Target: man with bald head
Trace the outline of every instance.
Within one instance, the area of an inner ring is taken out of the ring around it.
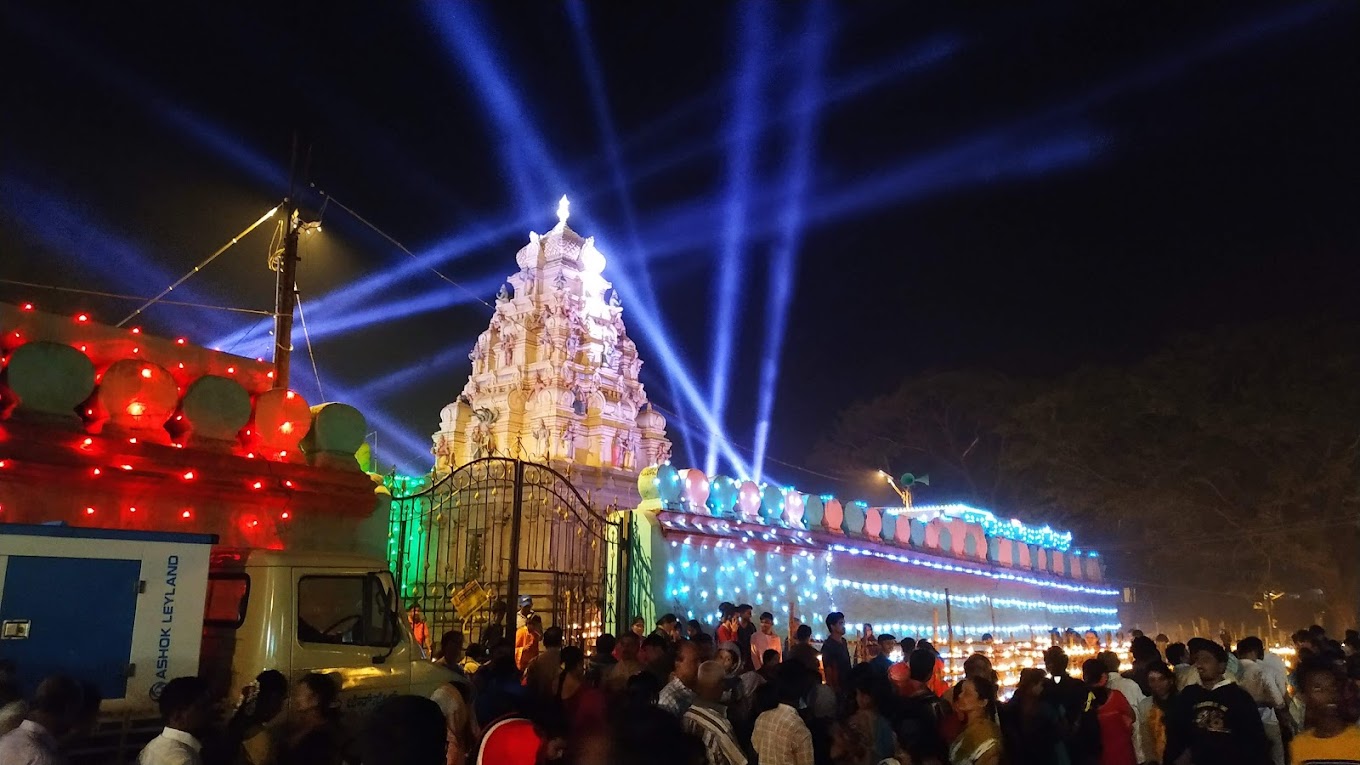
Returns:
[[[723,694],[726,669],[720,661],[708,661],[699,665],[695,682],[695,698],[682,717],[682,726],[685,731],[701,739],[705,747],[707,765],[746,765],[747,761],[740,747],[736,742],[734,730],[728,718],[726,709],[720,700]]]

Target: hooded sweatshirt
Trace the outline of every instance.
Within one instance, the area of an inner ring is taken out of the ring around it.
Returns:
[[[1211,688],[1193,684],[1182,691],[1167,727],[1168,740],[1163,762],[1173,762],[1188,748],[1196,765],[1268,765],[1270,752],[1257,706],[1251,695],[1231,680],[1225,679]]]

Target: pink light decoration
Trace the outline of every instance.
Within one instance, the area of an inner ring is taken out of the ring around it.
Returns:
[[[894,530],[895,538],[898,543],[905,546],[910,546],[911,542],[911,533],[912,527],[911,516],[904,514],[897,516],[897,521]]]
[[[742,483],[739,489],[738,500],[738,507],[742,515],[753,520],[758,518],[761,501],[761,494],[759,486],[753,481],[748,480]]]
[[[842,526],[844,518],[844,513],[842,505],[839,500],[833,497],[826,500],[824,504],[823,521],[823,527],[827,530],[837,533],[843,533]]]
[[[790,525],[796,527],[802,527],[805,506],[803,493],[790,489],[785,492],[784,520]]]
[[[877,539],[881,538],[882,532],[882,520],[881,509],[874,507],[865,509],[864,535],[871,539]]]
[[[685,499],[691,510],[697,514],[709,515],[710,511],[706,504],[710,490],[709,478],[698,468],[689,468],[679,471]]]

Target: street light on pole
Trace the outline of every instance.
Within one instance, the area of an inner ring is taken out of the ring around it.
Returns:
[[[902,475],[900,486],[887,471],[879,470],[878,473],[900,497],[906,509],[912,508],[911,488],[916,485],[929,485],[929,475],[924,475],[918,477],[909,472]]]

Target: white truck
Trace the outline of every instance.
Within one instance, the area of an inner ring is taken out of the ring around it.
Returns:
[[[97,684],[104,698],[98,730],[87,746],[72,754],[72,762],[133,763],[139,747],[159,730],[155,703],[164,684],[174,677],[197,674],[208,680],[218,699],[226,706],[263,669],[278,669],[293,681],[310,672],[332,675],[341,686],[340,701],[347,715],[360,716],[389,696],[410,693],[427,696],[454,674],[429,661],[412,637],[385,564],[359,555],[214,547],[215,536],[44,525],[0,524],[0,657],[15,662],[23,687],[30,692],[44,676],[59,671]]]

